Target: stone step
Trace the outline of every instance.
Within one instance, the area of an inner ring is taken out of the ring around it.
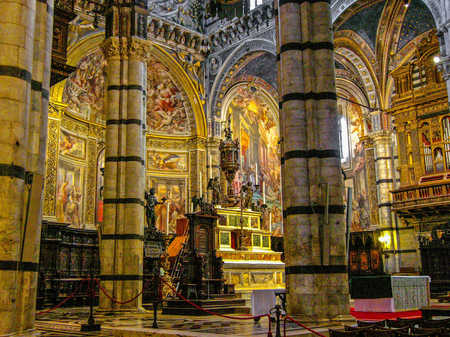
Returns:
[[[165,314],[180,315],[199,316],[210,315],[210,314],[201,310],[191,306],[192,307],[162,307],[162,313]],[[243,306],[208,306],[206,309],[213,312],[221,314],[250,314],[250,308]]]
[[[209,308],[207,307],[226,306],[245,306],[245,299],[231,298],[227,299],[221,298],[216,298],[214,299],[208,299],[192,300],[190,301],[202,307]],[[192,305],[183,300],[169,300],[165,302],[165,306],[170,307],[187,307],[191,309]]]

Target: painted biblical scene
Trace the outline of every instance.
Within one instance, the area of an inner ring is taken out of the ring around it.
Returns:
[[[187,167],[187,153],[166,152],[154,151],[149,150],[148,153],[148,170],[181,171],[186,171]]]
[[[168,233],[176,233],[176,227],[177,219],[184,218],[184,214],[186,213],[186,178],[173,178],[150,176],[147,179],[147,190],[154,187],[156,196],[159,202],[165,197],[165,202],[155,207],[156,219],[156,226],[161,232]]]
[[[104,95],[105,71],[106,61],[100,49],[97,50],[82,58],[79,62],[76,70],[69,77],[66,82],[63,94],[63,103],[67,103],[67,111],[84,119],[99,123],[104,123],[105,119],[104,112]]]
[[[363,112],[360,106],[351,102],[339,99],[338,105],[341,115],[339,120],[340,124],[341,158],[341,163],[346,179],[345,183],[346,187],[352,188],[352,208],[351,231],[361,231],[369,229],[370,225],[370,218],[369,195],[367,181],[367,175],[365,149],[361,139],[364,134]],[[358,101],[355,97],[351,96],[347,99],[351,101]]]
[[[186,106],[185,105],[186,100],[178,86],[172,78],[167,67],[152,58],[147,64],[147,122],[150,132],[171,135],[189,135],[189,124]]]
[[[84,173],[84,168],[68,161],[66,161],[60,158],[57,173],[57,185],[56,208],[56,213],[57,221],[60,222],[67,223],[74,227],[79,228],[82,222],[83,210]]]
[[[86,140],[80,137],[74,135],[60,128],[60,152],[59,150],[60,155],[69,156],[78,159],[84,160],[86,157]]]
[[[281,204],[281,186],[279,142],[279,127],[275,104],[267,94],[261,90],[255,90],[246,85],[242,85],[232,89],[227,110],[227,115],[231,115],[233,136],[239,138],[241,149],[241,167],[233,182],[233,187],[236,194],[240,192],[242,182],[252,182],[256,187],[253,197],[253,202],[256,206],[267,205],[267,208],[263,215],[261,228],[272,232],[272,235],[280,236],[283,234]]]

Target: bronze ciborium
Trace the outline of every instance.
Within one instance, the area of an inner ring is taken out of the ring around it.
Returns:
[[[236,174],[240,167],[240,159],[239,155],[240,149],[239,139],[232,140],[231,123],[231,115],[228,119],[228,124],[224,131],[225,135],[225,139],[221,140],[219,148],[220,152],[220,164],[221,170],[225,175],[227,182],[227,194],[224,199],[224,203],[226,207],[235,206],[239,201],[239,197],[235,195],[233,191],[232,182]]]

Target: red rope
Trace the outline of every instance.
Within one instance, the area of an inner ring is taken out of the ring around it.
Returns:
[[[107,298],[109,298],[112,302],[123,305],[126,304],[127,304],[135,300],[140,296],[141,296],[144,291],[147,287],[147,285],[149,282],[149,280],[147,280],[142,289],[137,295],[130,299],[126,301],[119,301],[113,297],[109,294],[107,292],[101,285],[99,279],[95,279],[98,284],[99,288],[104,294]]]
[[[299,326],[302,327],[307,330],[321,337],[326,337],[326,336],[312,329],[297,321],[288,315],[286,315],[285,318],[285,320],[289,320],[293,322]],[[286,335],[286,331],[284,331],[285,337]]]
[[[55,310],[63,305],[69,300],[73,298],[77,294],[80,289],[83,282],[87,280],[88,279],[82,279],[76,290],[72,292],[69,296],[64,299],[59,303],[55,306],[51,308],[41,311],[37,312],[36,315],[41,315]]]
[[[243,320],[256,319],[263,317],[268,317],[269,324],[268,329],[268,337],[272,337],[271,326],[271,318],[270,314],[265,314],[254,316],[238,317],[240,316],[230,316],[214,312],[207,309],[203,308],[197,304],[191,301],[186,298],[180,293],[175,290],[170,283],[166,282],[165,280],[161,278],[162,282],[164,282],[176,295],[189,304],[198,309],[209,314],[229,319],[239,320]]]

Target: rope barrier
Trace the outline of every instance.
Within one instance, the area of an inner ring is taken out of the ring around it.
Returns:
[[[126,301],[119,301],[109,294],[107,292],[101,285],[99,279],[95,279],[99,287],[99,288],[107,298],[109,298],[112,302],[123,305],[126,304],[127,304],[135,300],[140,296],[141,296],[149,283],[149,280],[147,280],[142,288],[142,292],[141,290],[137,295],[130,299]]]
[[[164,282],[176,295],[189,304],[201,311],[217,316],[229,319],[240,320],[259,319],[257,318],[267,317],[269,322],[268,329],[268,337],[272,337],[271,326],[271,318],[270,314],[265,314],[254,316],[248,316],[244,317],[236,316],[231,316],[222,314],[203,308],[197,304],[191,301],[186,298],[180,293],[175,290],[171,285],[162,278],[161,277],[162,282]]]
[[[289,320],[301,327],[309,331],[318,336],[322,337],[326,337],[326,336],[312,329],[297,321],[288,315],[286,315],[285,318],[285,323],[287,319],[288,320]],[[286,336],[286,324],[284,324],[284,336]]]
[[[89,279],[82,279],[81,282],[75,291],[74,291],[68,296],[55,306],[51,308],[41,311],[37,312],[36,315],[41,315],[55,310],[59,308],[63,305],[69,300],[75,297],[75,296],[81,288],[82,284]]]

